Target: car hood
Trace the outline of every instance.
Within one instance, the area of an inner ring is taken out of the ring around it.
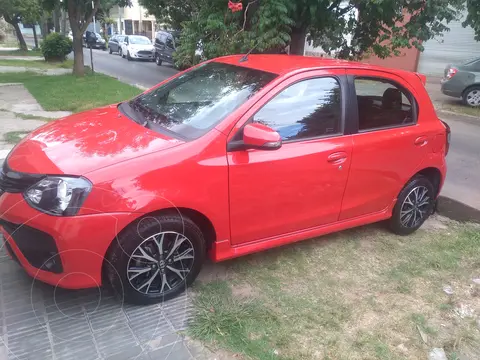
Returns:
[[[153,45],[141,44],[129,44],[129,46],[130,48],[138,51],[139,50],[152,51],[154,50],[154,46]]]
[[[110,106],[72,115],[63,119],[52,122],[33,131],[17,145],[8,156],[7,161],[10,168],[15,171],[29,173],[81,175],[120,162],[178,145],[182,141],[165,136],[144,128],[118,111],[117,106]]]

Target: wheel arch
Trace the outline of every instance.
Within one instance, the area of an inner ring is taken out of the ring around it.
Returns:
[[[157,210],[146,213],[139,213],[137,217],[121,229],[115,237],[110,243],[104,255],[105,259],[115,241],[115,238],[127,230],[127,228],[141,219],[148,216],[175,215],[185,216],[194,222],[200,229],[205,237],[206,247],[208,251],[217,239],[217,234],[214,226],[211,220],[206,215],[195,209],[184,207],[171,207]]]
[[[427,167],[417,172],[412,178],[418,175],[421,175],[427,178],[432,184],[434,188],[436,198],[438,195],[440,190],[440,186],[442,182],[442,175],[441,171],[437,168],[433,167]]]
[[[462,92],[462,97],[464,97],[464,96],[470,89],[475,87],[480,88],[480,83],[474,83],[470,85],[465,88]]]

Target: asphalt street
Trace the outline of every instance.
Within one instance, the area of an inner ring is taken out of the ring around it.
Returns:
[[[116,53],[111,54],[107,51],[97,50],[93,49],[92,54],[93,52],[94,70],[118,78],[120,81],[139,86],[149,88],[179,72],[174,69],[172,64],[165,63],[158,67],[155,62],[150,62],[141,60],[131,61],[122,58]],[[84,49],[84,64],[90,66],[90,49]]]
[[[450,151],[447,158],[448,172],[442,195],[461,202],[480,210],[480,120],[472,117],[464,117],[441,113],[440,117],[450,125],[452,130],[452,140]],[[131,84],[149,88],[178,72],[170,64],[158,66],[153,62],[137,61],[128,61],[115,54],[109,54],[108,51],[93,50],[93,56],[95,70],[117,78],[122,81]],[[438,81],[427,84],[427,89],[434,103],[447,102],[457,102],[456,99],[448,98],[440,92]],[[84,49],[84,60],[86,65],[90,65],[90,55],[88,49]]]
[[[448,168],[446,181],[441,194],[466,204],[480,210],[480,119],[470,118],[471,122],[460,121],[453,115],[440,113],[439,117],[450,125],[452,133],[450,150],[447,159],[447,164]]]

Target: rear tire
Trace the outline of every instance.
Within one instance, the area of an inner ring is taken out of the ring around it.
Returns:
[[[415,175],[406,185],[399,194],[392,216],[389,222],[390,229],[397,235],[408,235],[416,231],[428,218],[432,213],[435,206],[435,199],[436,195],[432,184],[429,179],[421,175]]]
[[[116,292],[124,296],[125,302],[136,304],[149,304],[158,303],[172,298],[185,291],[188,286],[195,280],[204,262],[206,250],[204,237],[198,226],[188,218],[172,214],[157,216],[147,216],[133,223],[114,240],[106,256],[105,273],[108,281]]]
[[[109,46],[109,54],[112,54],[113,53],[111,48]]]
[[[480,107],[480,86],[472,86],[464,91],[462,98],[465,105],[473,107]]]

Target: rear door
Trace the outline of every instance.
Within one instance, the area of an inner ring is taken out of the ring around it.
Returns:
[[[414,90],[409,83],[397,76],[389,73],[366,70],[347,70],[351,87],[354,110],[358,110],[358,121],[355,121],[356,132],[353,136],[353,152],[349,178],[346,188],[340,216],[340,221],[383,211],[392,205],[397,196],[407,181],[416,171],[424,160],[428,153],[430,139],[428,134],[423,131],[417,120],[419,112]]]
[[[244,115],[230,135],[230,140],[242,139],[242,126],[249,122],[259,122],[272,128],[281,135],[283,143],[281,148],[273,151],[253,149],[233,151],[228,151],[231,230],[231,243],[238,244],[263,239],[336,222],[339,215],[351,160],[352,144],[352,135],[344,135],[346,94],[347,87],[344,69],[332,71],[312,71],[297,75],[287,80],[274,89]]]

